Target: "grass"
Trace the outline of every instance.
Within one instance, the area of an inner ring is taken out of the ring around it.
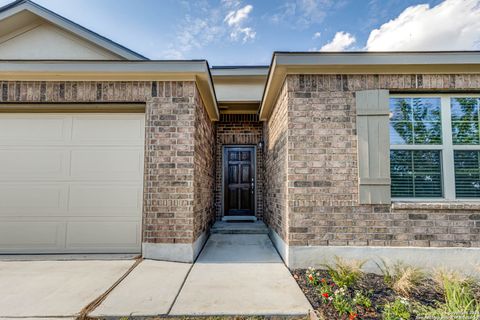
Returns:
[[[474,280],[470,278],[461,276],[458,273],[441,271],[436,273],[434,279],[443,292],[445,299],[445,303],[438,303],[436,307],[429,307],[417,306],[417,313],[423,316],[429,317],[448,318],[453,316],[460,317],[470,317],[467,319],[476,319],[480,318],[480,303],[475,296],[473,289]]]
[[[327,270],[334,283],[340,287],[351,287],[357,284],[357,283],[361,278],[363,274],[362,270],[361,270],[366,261],[353,260],[347,261],[345,259],[335,256],[335,262],[333,265],[329,264],[325,264],[324,266]]]
[[[426,277],[425,273],[419,268],[414,267],[405,265],[401,262],[398,262],[392,265],[388,265],[384,260],[381,260],[381,264],[376,263],[383,275],[385,283],[391,287],[395,292],[404,297],[409,297],[416,287],[418,287]]]

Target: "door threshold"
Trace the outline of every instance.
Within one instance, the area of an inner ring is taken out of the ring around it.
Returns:
[[[224,216],[223,218],[222,216],[222,221],[229,222],[241,221],[244,222],[256,222],[257,220],[258,219],[254,216]]]

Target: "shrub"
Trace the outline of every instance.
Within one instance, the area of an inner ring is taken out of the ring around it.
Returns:
[[[417,313],[423,316],[443,318],[449,318],[453,316],[475,319],[480,318],[480,304],[476,299],[472,287],[473,280],[471,279],[462,277],[455,273],[438,272],[435,279],[443,291],[445,300],[445,303],[438,303],[436,307],[417,306]]]
[[[365,263],[365,261],[352,260],[349,262],[339,257],[335,257],[335,264],[333,265],[326,264],[324,265],[328,271],[328,272],[334,283],[340,287],[350,288],[357,284],[363,274],[361,269]]]
[[[393,289],[397,293],[405,297],[409,297],[412,292],[419,285],[420,285],[425,278],[425,273],[421,269],[403,264],[402,262],[398,262],[390,266],[382,259],[382,265],[376,263],[382,273],[384,278],[385,283]]]
[[[354,296],[353,301],[356,305],[362,306],[368,309],[368,308],[372,307],[372,303],[371,299],[360,291],[356,291]]]
[[[388,303],[384,305],[383,315],[383,319],[386,320],[404,320],[412,318],[411,317],[410,308],[410,304],[407,299],[401,298],[397,298],[394,302]]]

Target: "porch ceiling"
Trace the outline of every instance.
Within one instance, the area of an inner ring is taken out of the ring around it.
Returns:
[[[220,113],[257,113],[259,109],[269,70],[268,66],[240,66],[238,67],[212,67],[211,72],[213,80]]]

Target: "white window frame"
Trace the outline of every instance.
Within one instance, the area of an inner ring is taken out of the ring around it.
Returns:
[[[480,98],[480,94],[390,94],[389,98],[440,98],[441,110],[442,140],[442,144],[434,145],[396,145],[390,144],[390,150],[440,150],[442,159],[441,163],[442,183],[443,198],[424,198],[420,197],[398,198],[392,198],[393,201],[437,202],[469,201],[468,202],[476,201],[480,202],[480,198],[457,198],[455,195],[455,181],[454,150],[471,150],[480,151],[480,145],[453,145],[451,119],[451,98]]]

